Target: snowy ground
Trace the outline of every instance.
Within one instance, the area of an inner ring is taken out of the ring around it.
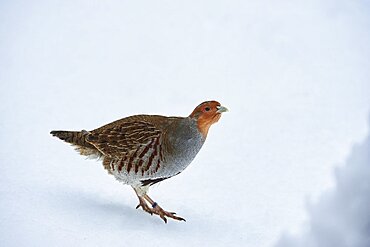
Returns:
[[[324,193],[320,196],[318,202],[308,206],[309,217],[301,233],[292,235],[290,234],[284,234],[278,243],[278,247],[325,247],[329,246],[344,247],[366,247],[370,246],[370,237],[369,233],[370,225],[370,212],[369,208],[370,200],[370,183],[369,179],[370,175],[370,134],[361,144],[355,145],[344,167],[337,168],[335,175],[335,187]]]
[[[314,213],[306,213],[307,201],[314,204],[319,199],[318,212],[326,191],[332,190],[335,183],[333,172],[335,167],[340,167],[344,173],[351,162],[344,164],[354,144],[362,142],[369,132],[370,93],[370,39],[369,4],[364,1],[267,1],[86,1],[3,1],[0,5],[0,231],[0,246],[197,246],[206,243],[210,246],[272,246],[277,243],[281,246],[295,246],[294,234],[305,233],[305,223],[309,217],[317,218]],[[139,113],[173,115],[188,115],[198,103],[214,98],[230,109],[211,130],[207,141],[192,165],[180,175],[152,188],[150,194],[166,209],[173,210],[187,219],[187,223],[171,221],[167,224],[136,209],[137,200],[131,188],[122,186],[106,173],[98,162],[84,159],[69,146],[49,135],[51,129],[77,130],[91,129],[125,116]]]

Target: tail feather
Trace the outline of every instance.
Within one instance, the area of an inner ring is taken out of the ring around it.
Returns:
[[[51,131],[50,134],[57,137],[62,140],[68,143],[72,143],[71,144],[89,148],[94,148],[94,146],[87,142],[86,141],[86,137],[89,133],[90,132],[84,130],[82,131]]]

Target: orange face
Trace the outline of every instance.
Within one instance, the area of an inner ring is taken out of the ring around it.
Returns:
[[[197,119],[198,127],[198,128],[204,137],[206,137],[208,133],[208,131],[211,125],[217,122],[220,118],[222,113],[228,111],[227,108],[223,107],[219,102],[215,101],[206,101],[197,106],[191,114],[190,117],[193,118]]]

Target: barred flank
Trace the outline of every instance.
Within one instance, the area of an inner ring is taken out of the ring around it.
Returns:
[[[57,137],[65,142],[84,147],[94,148],[94,146],[87,142],[86,142],[85,138],[88,133],[87,131],[51,131],[50,134]]]

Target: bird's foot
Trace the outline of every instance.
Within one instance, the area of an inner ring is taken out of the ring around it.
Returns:
[[[155,214],[159,215],[162,220],[166,223],[167,223],[167,219],[166,217],[172,218],[172,219],[180,221],[187,221],[183,218],[175,215],[177,213],[172,212],[168,212],[162,209],[158,204],[154,202],[152,206],[152,207],[151,211]]]
[[[175,215],[177,213],[172,212],[168,212],[162,209],[158,204],[154,202],[152,206],[152,208],[148,206],[147,202],[141,197],[139,197],[139,203],[136,208],[137,209],[141,207],[144,211],[152,215],[155,214],[159,216],[165,223],[167,223],[167,219],[166,217],[172,218],[172,219],[180,221],[187,221],[183,218]]]

